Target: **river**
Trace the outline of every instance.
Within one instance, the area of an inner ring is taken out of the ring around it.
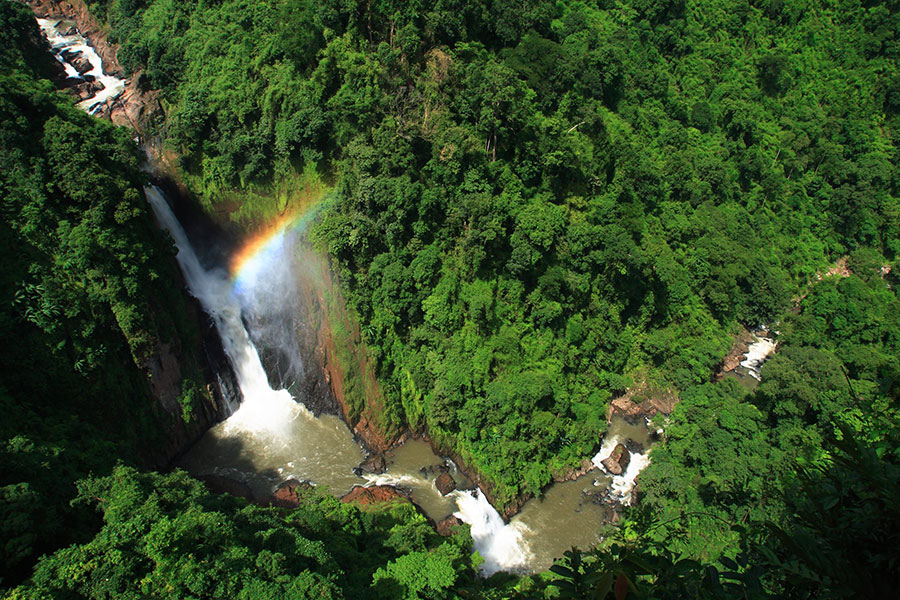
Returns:
[[[271,493],[280,482],[292,478],[309,481],[335,495],[342,496],[355,485],[391,484],[409,490],[413,501],[435,522],[453,514],[470,525],[475,547],[484,559],[482,571],[487,576],[497,571],[530,572],[543,570],[572,546],[587,547],[599,541],[602,524],[609,520],[615,503],[629,504],[637,473],[649,463],[647,428],[643,422],[633,425],[619,418],[612,422],[600,452],[593,461],[597,468],[574,480],[553,485],[539,498],[531,500],[506,524],[484,496],[449,460],[435,455],[425,442],[412,440],[388,453],[386,473],[361,477],[353,471],[366,456],[341,418],[327,415],[316,417],[287,389],[273,389],[256,344],[294,359],[290,324],[277,321],[292,318],[286,300],[296,295],[298,260],[296,245],[304,227],[295,225],[274,230],[242,258],[238,267],[204,265],[161,190],[151,185],[144,190],[161,227],[167,231],[178,250],[177,258],[189,289],[216,324],[244,397],[228,419],[212,428],[181,459],[179,464],[196,476],[215,474],[244,482],[259,497]],[[80,34],[61,35],[57,20],[37,20],[69,76],[79,77],[71,63],[79,54],[91,64],[90,76],[102,85],[94,97],[79,102],[80,108],[93,113],[123,92],[125,81],[103,72],[100,58]],[[631,458],[627,470],[613,478],[600,463],[619,443],[629,446]],[[443,497],[434,485],[436,474],[446,469],[456,481],[459,488]]]

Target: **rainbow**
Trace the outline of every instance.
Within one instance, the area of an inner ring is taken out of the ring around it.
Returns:
[[[318,201],[304,203],[299,207],[284,214],[252,236],[248,238],[239,250],[235,253],[230,261],[229,272],[232,280],[237,286],[243,281],[252,280],[259,271],[272,260],[277,258],[283,246],[284,237],[287,232],[305,227],[317,211],[311,210],[318,206]]]

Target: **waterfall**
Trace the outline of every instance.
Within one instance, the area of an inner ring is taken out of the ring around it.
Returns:
[[[272,390],[256,349],[241,319],[241,306],[227,273],[217,269],[207,271],[201,264],[184,230],[172,211],[160,190],[154,186],[147,186],[144,191],[160,224],[171,236],[178,250],[176,258],[184,274],[190,293],[199,300],[205,310],[213,319],[222,339],[224,349],[232,364],[244,399],[240,406],[227,421],[228,427],[252,433],[263,431],[288,434],[290,422],[302,415],[313,418],[304,407],[295,401],[287,390]]]
[[[189,291],[213,320],[244,397],[239,406],[229,406],[231,417],[208,432],[182,459],[195,466],[190,472],[223,475],[247,484],[264,497],[285,478],[310,479],[338,491],[357,483],[350,467],[359,464],[361,451],[339,418],[326,415],[317,419],[285,389],[272,389],[253,339],[266,348],[277,347],[292,357],[298,355],[294,333],[272,314],[280,310],[289,312],[294,282],[289,271],[280,271],[272,265],[288,268],[279,252],[290,246],[281,230],[267,236],[262,251],[275,253],[257,264],[251,263],[233,277],[224,269],[205,269],[187,235],[159,188],[151,185],[144,192],[161,227],[169,233],[177,249],[176,257]],[[484,560],[479,570],[487,577],[499,571],[529,572],[539,551],[533,552],[529,542],[556,530],[555,524],[548,532],[542,525],[533,532],[518,518],[506,525],[480,489],[474,492],[456,490],[443,499],[430,479],[403,472],[366,477],[369,485],[401,485],[456,504],[455,516],[470,526],[475,549]],[[63,36],[57,28],[58,20],[37,19],[55,54],[70,78],[97,81],[104,87],[78,107],[93,114],[124,91],[125,81],[103,72],[102,60],[81,34]],[[80,55],[90,63],[91,69],[82,76],[69,61]],[[300,373],[302,365],[290,364],[289,373]],[[440,505],[442,509],[453,510],[452,506]]]
[[[485,561],[480,568],[483,575],[489,576],[499,571],[516,572],[527,570],[531,561],[531,556],[524,538],[527,528],[520,522],[504,523],[500,515],[487,499],[479,488],[475,495],[465,491],[454,491],[459,510],[455,516],[470,526],[475,549]]]

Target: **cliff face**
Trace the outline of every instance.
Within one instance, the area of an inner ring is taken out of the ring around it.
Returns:
[[[358,323],[345,304],[338,281],[328,259],[307,243],[301,243],[297,250],[304,268],[300,278],[298,292],[304,296],[303,304],[308,310],[303,320],[311,325],[301,346],[309,349],[309,356],[305,358],[316,366],[311,376],[318,378],[318,389],[330,397],[354,433],[370,452],[376,453],[386,451],[397,441],[400,432],[392,432],[382,424],[381,391],[360,335]]]
[[[166,436],[165,445],[145,449],[143,460],[153,468],[163,469],[201,437],[211,426],[225,419],[230,414],[229,405],[236,405],[240,400],[240,390],[228,359],[224,352],[218,333],[195,299],[187,297],[189,318],[200,327],[199,344],[185,343],[181,337],[158,343],[155,352],[149,359],[144,367],[149,383],[151,392],[157,404],[160,423]],[[189,371],[199,368],[204,388],[194,396],[187,421],[181,402]]]

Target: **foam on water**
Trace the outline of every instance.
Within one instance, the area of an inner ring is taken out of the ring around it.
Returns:
[[[744,360],[739,364],[748,369],[749,374],[757,380],[761,380],[761,367],[768,358],[775,350],[777,344],[773,339],[765,337],[754,336],[756,341],[749,345],[748,351]]]
[[[625,433],[615,431],[612,426],[607,432],[603,440],[600,451],[592,458],[592,463],[602,472],[610,474],[612,478],[610,485],[610,496],[623,505],[630,505],[633,500],[633,492],[637,477],[641,471],[649,465],[651,461],[646,449],[642,452],[629,452],[629,462],[627,468],[619,475],[612,475],[601,462],[610,456],[618,444],[625,444],[627,437]]]
[[[59,55],[64,51],[79,53],[87,59],[93,68],[85,74],[91,76],[103,85],[103,89],[97,92],[94,96],[79,103],[78,107],[89,112],[93,113],[109,101],[120,95],[125,90],[125,80],[109,75],[104,72],[101,58],[82,35],[77,33],[69,36],[64,36],[56,27],[58,20],[37,18],[37,22],[47,38],[56,57],[63,64],[66,74],[70,77],[85,79],[68,63]]]
[[[499,571],[516,572],[523,572],[528,570],[532,558],[524,535],[529,531],[521,522],[504,523],[500,515],[487,499],[479,488],[475,494],[458,490],[451,493],[456,499],[459,510],[455,516],[470,526],[475,549],[484,560],[480,570],[483,575],[489,576]]]

